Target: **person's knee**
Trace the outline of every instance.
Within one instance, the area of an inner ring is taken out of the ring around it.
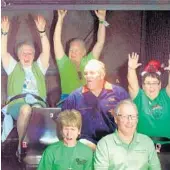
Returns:
[[[20,110],[20,114],[24,115],[22,116],[26,115],[31,114],[31,110],[32,110],[31,106],[27,104],[26,104],[22,106]]]

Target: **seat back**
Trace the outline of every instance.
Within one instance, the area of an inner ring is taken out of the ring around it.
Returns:
[[[27,129],[25,135],[24,140],[23,138],[21,149],[22,147],[22,156],[26,164],[35,165],[37,165],[38,164],[42,154],[45,149],[48,145],[58,141],[57,128],[56,121],[57,116],[61,110],[61,108],[33,108],[32,112]]]

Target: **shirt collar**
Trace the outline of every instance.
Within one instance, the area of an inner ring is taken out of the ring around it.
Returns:
[[[114,134],[114,139],[116,144],[123,144],[124,143],[121,139],[118,134],[118,133],[117,129]],[[137,132],[135,132],[132,140],[131,144],[138,143],[140,142],[140,138],[139,140]]]
[[[110,90],[112,90],[112,84],[106,81],[105,80],[103,89]],[[83,93],[85,93],[90,91],[86,85],[84,87],[83,85],[82,92]]]

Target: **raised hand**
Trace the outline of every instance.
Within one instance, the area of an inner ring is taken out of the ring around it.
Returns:
[[[1,22],[1,27],[2,33],[8,33],[10,25],[10,22],[8,16],[3,16]]]
[[[170,72],[170,58],[168,61],[169,65],[168,66],[163,69],[166,70]]]
[[[58,10],[57,13],[58,11],[58,16],[60,19],[64,19],[65,16],[67,12],[67,10]]]
[[[45,31],[46,21],[43,16],[38,15],[34,21],[35,21],[37,29],[39,30],[37,31]]]
[[[132,55],[129,54],[128,57],[129,58],[128,63],[128,67],[132,69],[135,69],[142,65],[141,63],[138,63],[139,57],[140,56],[136,53],[132,52]]]
[[[95,13],[99,20],[104,21],[106,16],[106,10],[95,10]]]

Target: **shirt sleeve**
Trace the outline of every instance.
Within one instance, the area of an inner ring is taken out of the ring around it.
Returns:
[[[37,59],[37,65],[38,65],[40,69],[44,76],[46,74],[48,67],[46,68],[43,67],[41,62],[40,57]]]
[[[161,170],[161,167],[159,159],[156,151],[154,145],[152,141],[151,142],[150,146],[149,149],[150,147],[149,156],[149,168],[147,169],[152,170]]]
[[[53,159],[52,155],[48,152],[48,147],[44,152],[41,159],[39,164],[37,170],[52,170],[53,164]]]
[[[92,59],[94,59],[94,57],[91,52],[88,54],[88,55],[82,58],[81,64],[84,66]]]
[[[109,159],[108,152],[109,154],[108,149],[106,143],[104,139],[104,138],[102,139],[98,142],[94,157],[94,169],[97,170],[108,170],[109,168]]]
[[[8,76],[9,75],[13,72],[13,71],[17,63],[17,62],[11,55],[8,67],[4,67],[4,69]]]
[[[74,92],[70,94],[65,101],[62,106],[62,110],[66,110],[67,109],[71,110],[72,109],[76,109],[76,97],[74,93],[76,92]]]

